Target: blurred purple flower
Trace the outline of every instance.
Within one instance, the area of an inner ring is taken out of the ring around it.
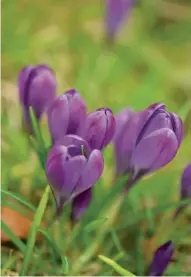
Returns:
[[[53,103],[48,111],[48,119],[49,129],[53,139],[55,143],[55,141],[62,138],[63,137],[68,134],[78,134],[79,130],[81,129],[81,125],[84,124],[84,121],[86,117],[86,105],[83,99],[80,95],[75,89],[72,89],[57,97]]]
[[[161,103],[157,103],[150,106],[146,109],[142,111],[134,113],[131,109],[123,109],[116,117],[116,133],[114,139],[114,145],[116,160],[116,165],[117,175],[128,173],[131,175],[127,186],[127,190],[134,183],[144,175],[157,170],[169,163],[176,155],[181,143],[183,136],[183,125],[181,119],[174,113],[167,112],[165,109],[165,105]]]
[[[158,248],[154,254],[154,255],[149,268],[149,272],[148,276],[162,276],[168,265],[171,262],[174,251],[174,247],[172,241],[169,241],[167,242]]]
[[[55,76],[52,70],[48,66],[43,64],[38,64],[40,65],[34,66],[29,65],[23,68],[20,72],[18,78],[18,84],[20,101],[23,109],[24,119],[29,131],[32,132],[32,125],[29,112],[29,107],[32,106],[34,112],[38,120],[41,116],[47,109],[56,96],[56,81]]]
[[[181,199],[190,198],[191,196],[191,161],[185,168],[182,175],[181,180]]]
[[[107,0],[106,3],[106,12],[105,19],[106,29],[107,35],[110,40],[113,40],[115,36],[119,30],[125,19],[130,13],[134,4],[135,0]]]
[[[182,174],[181,179],[180,198],[183,199],[181,200],[191,198],[191,161],[185,168]],[[187,205],[179,207],[176,211],[174,217],[176,217]]]
[[[91,148],[92,149],[96,149],[103,150],[111,141],[112,140],[115,133],[115,119],[111,110],[107,108],[101,108],[96,111],[91,113],[87,116],[85,124],[83,129],[81,132],[82,137],[88,142]]]
[[[81,199],[84,197],[81,194],[91,188],[93,184],[95,184],[102,174],[104,166],[103,156],[99,150],[93,150],[92,152],[86,141],[81,138],[73,135],[69,135],[62,138],[62,139],[59,143],[63,145],[55,144],[50,152],[49,152],[46,164],[46,173],[48,181],[51,186],[55,196],[57,207],[57,213],[58,217],[61,214],[63,205],[67,202],[81,195]],[[73,214],[74,217],[79,217],[79,213],[81,215],[86,207],[84,208],[82,201],[79,205],[78,202],[78,209],[76,212],[76,208],[74,205]]]

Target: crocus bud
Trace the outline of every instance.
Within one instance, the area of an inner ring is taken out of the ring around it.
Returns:
[[[76,197],[74,199],[72,203],[72,207],[71,218],[73,221],[79,220],[80,218],[88,207],[92,199],[92,188],[90,188],[82,193]]]
[[[180,193],[180,197],[183,201],[183,199],[191,198],[191,161],[185,168],[182,174],[181,179]],[[186,205],[178,208],[175,213],[174,217],[175,217],[188,205]]]
[[[86,105],[83,99],[80,95],[75,89],[72,89],[57,97],[53,103],[48,111],[48,119],[49,129],[53,138],[54,142],[60,139],[66,135],[69,134],[78,134],[78,133],[81,128],[82,124],[84,124],[84,121],[86,117]]]
[[[46,65],[40,64],[41,65],[33,66],[30,65],[23,68],[20,72],[18,78],[18,84],[20,100],[23,109],[24,117],[25,122],[30,132],[32,132],[32,126],[30,118],[29,109],[30,105],[32,107],[37,119],[40,119],[42,113],[46,111],[49,106],[56,96],[56,81],[55,76],[52,70]]]
[[[49,152],[46,164],[46,173],[48,181],[51,186],[55,196],[57,207],[57,214],[60,215],[64,204],[78,196],[82,193],[91,188],[93,184],[95,184],[102,174],[104,166],[103,158],[101,152],[98,150],[93,150],[88,156],[88,151],[84,149],[87,142],[83,141],[80,137],[71,135],[65,140],[67,145],[54,145],[51,151]]]
[[[118,174],[130,173],[129,187],[130,186],[145,174],[152,172],[168,164],[176,155],[181,143],[183,136],[183,125],[181,119],[174,113],[167,112],[165,109],[165,104],[153,104],[145,110],[135,113],[128,110],[122,112],[116,117],[117,127],[117,131],[114,140],[114,145],[116,154]]]
[[[149,268],[149,272],[148,276],[162,276],[168,265],[171,262],[174,251],[174,247],[172,241],[169,241],[167,242],[158,248],[154,254],[154,255]]]
[[[106,17],[105,19],[107,35],[110,40],[114,40],[113,39],[118,31],[119,31],[120,27],[124,21],[126,17],[130,14],[133,4],[134,1],[135,3],[135,0],[107,0],[106,3]]]
[[[101,108],[96,111],[89,114],[86,119],[85,127],[83,128],[82,135],[84,138],[89,144],[92,149],[96,149],[103,150],[111,141],[114,135],[115,131],[115,119],[113,115],[111,110],[107,108]]]

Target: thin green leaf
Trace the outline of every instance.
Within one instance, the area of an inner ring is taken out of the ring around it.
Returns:
[[[137,276],[127,270],[123,268],[118,264],[114,261],[110,259],[109,258],[102,255],[97,256],[104,262],[109,265],[118,273],[122,276]]]
[[[26,247],[25,243],[20,240],[12,231],[3,221],[2,219],[1,222],[1,227],[2,229],[11,240],[17,247],[22,253],[25,253]]]
[[[86,226],[85,227],[85,231],[89,232],[99,228],[100,226],[101,225],[107,221],[108,219],[108,217],[103,217],[105,218],[102,218],[95,220],[91,222]]]
[[[18,201],[25,206],[30,209],[34,212],[36,211],[36,210],[35,206],[28,202],[22,197],[19,195],[18,195],[15,193],[5,190],[2,188],[1,187],[1,192],[5,195],[10,197]]]
[[[48,202],[49,197],[50,187],[48,184],[41,199],[35,215],[34,218],[33,222],[31,226],[27,243],[27,245],[25,253],[24,258],[19,276],[25,276],[30,262],[34,246],[35,245],[36,235],[41,222],[43,216]]]

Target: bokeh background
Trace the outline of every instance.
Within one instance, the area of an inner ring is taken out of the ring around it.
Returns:
[[[185,136],[183,144],[175,160],[154,176],[146,178],[131,194],[131,208],[138,212],[144,206],[150,208],[179,198],[179,177],[184,167],[191,158],[191,41],[191,0],[142,0],[138,1],[119,32],[113,45],[107,43],[104,21],[105,7],[105,0],[17,0],[4,0],[2,4],[2,80],[1,111],[2,133],[2,181],[4,188],[21,194],[36,205],[44,187],[44,178],[35,155],[29,148],[25,136],[20,133],[22,125],[17,86],[17,76],[20,69],[27,64],[46,63],[54,69],[58,83],[58,95],[70,88],[76,88],[82,95],[87,102],[89,111],[105,106],[110,107],[115,113],[125,106],[131,106],[136,110],[143,109],[154,102],[165,102],[168,110],[177,112],[183,119],[185,126]],[[169,274],[191,274],[190,262],[191,258],[190,236],[174,232],[172,236],[182,248],[185,256],[179,270],[173,266]],[[168,222],[169,211],[163,216],[163,223],[153,240],[143,239],[143,253],[145,264],[150,258],[154,249],[158,246],[168,232],[168,228],[164,230],[164,225]],[[105,153],[106,164],[102,182],[106,188],[111,186],[114,163],[111,146]],[[109,268],[93,260],[87,266],[87,271],[79,273],[96,275],[110,273]],[[121,264],[129,270],[135,270],[137,266],[135,261],[136,257],[131,253],[134,261],[119,259]],[[129,248],[127,230],[119,233],[121,241],[125,242],[125,249]],[[133,216],[124,208],[121,214],[124,220]],[[9,256],[9,248],[5,247],[2,251],[5,263]],[[116,251],[111,248],[111,252],[107,252],[104,244],[100,251],[109,255]],[[186,231],[190,223],[187,219],[183,219]],[[17,272],[20,263],[15,264],[12,270]],[[10,205],[10,201],[3,198],[3,205]],[[134,229],[129,230],[130,234],[140,227],[136,225]],[[98,185],[97,194],[102,193]],[[137,274],[142,273],[140,267]],[[75,260],[78,254],[74,253]]]

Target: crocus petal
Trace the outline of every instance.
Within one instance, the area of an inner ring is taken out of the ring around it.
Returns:
[[[191,196],[191,161],[186,167],[183,172],[181,179],[181,197],[182,199],[186,198],[190,198]]]
[[[49,129],[54,140],[55,143],[59,138],[60,138],[66,135],[68,127],[69,121],[69,109],[68,100],[65,94],[62,94],[54,100],[48,111],[48,123]]]
[[[80,218],[88,207],[92,199],[92,190],[91,188],[87,190],[80,194],[76,197],[74,199],[72,203],[72,207],[71,218],[73,220],[79,220]]]
[[[142,130],[142,134],[141,139],[147,136],[153,132],[160,129],[165,128],[167,128],[172,129],[172,125],[170,115],[169,117],[169,113],[162,109],[157,109],[159,110],[156,110],[150,118],[145,125]]]
[[[67,133],[70,134],[78,134],[81,129],[81,125],[84,124],[84,121],[86,117],[86,105],[83,99],[76,89],[71,89],[65,93],[69,103],[70,115],[70,124],[69,122]]]
[[[99,110],[103,110],[105,113],[106,121],[106,125],[105,134],[102,144],[100,148],[100,150],[103,150],[111,141],[112,140],[116,130],[116,124],[115,119],[111,110],[107,108],[103,108]]]
[[[123,135],[125,129],[127,131],[127,135],[128,137],[128,125],[129,121],[133,114],[133,113],[132,109],[128,108],[125,108],[118,113],[115,118],[116,120],[116,130],[115,135],[113,140],[114,146],[114,151],[116,162],[116,169],[117,175],[124,172],[128,167],[128,166],[130,155],[132,148],[130,147],[127,146],[129,146],[128,142],[128,138],[127,136],[126,139],[126,144],[124,140],[125,138]],[[124,147],[126,148],[122,147],[122,142],[124,143],[123,146],[126,146]]]
[[[184,130],[183,123],[181,119],[177,114],[173,113],[169,113],[171,118],[172,123],[172,127],[174,132],[176,135],[178,142],[179,147],[181,143],[184,135]]]
[[[87,117],[84,130],[82,135],[89,144],[92,150],[93,149],[100,149],[104,140],[106,129],[107,126],[105,113],[102,111],[95,111],[97,112],[90,113]]]
[[[155,117],[155,114],[157,114],[159,110],[160,111],[164,111],[165,113],[165,105],[162,103],[155,103],[151,105],[146,109],[138,113],[140,117],[139,127],[139,129],[140,127],[138,136],[136,140],[136,143],[137,145],[142,138],[148,125],[149,125],[153,117]]]
[[[103,157],[100,151],[98,150],[93,150],[90,155],[86,164],[86,165],[81,173],[82,173],[81,177],[73,193],[73,197],[75,197],[81,193],[88,189],[94,184],[96,183],[102,174],[103,172],[104,166],[104,162]]]
[[[171,129],[163,128],[152,133],[148,136],[141,140],[140,142],[133,153],[131,160],[131,166],[137,171],[141,169],[147,169],[149,173],[150,172],[154,171],[169,163],[175,156],[178,149],[178,143],[176,137],[174,133]]]
[[[173,255],[174,249],[174,247],[172,241],[169,241],[167,242],[157,249],[151,262],[149,269],[149,276],[162,276],[168,265],[171,261]]]
[[[18,76],[18,81],[19,95],[21,103],[26,104],[24,103],[25,99],[24,101],[25,93],[25,86],[28,79],[29,75],[31,72],[33,68],[33,66],[31,65],[24,67],[20,72]]]
[[[55,145],[62,145],[66,146],[73,145],[80,147],[82,147],[83,145],[85,153],[88,158],[91,152],[90,146],[89,145],[84,139],[79,136],[75,135],[67,135],[63,137],[56,141]]]
[[[111,38],[116,34],[124,20],[126,16],[130,13],[134,0],[107,0],[106,7],[106,27],[108,34]]]
[[[118,138],[119,140],[121,136],[121,134],[123,130],[127,124],[130,118],[133,114],[133,110],[130,108],[126,108],[122,109],[115,117],[116,123],[116,130],[115,135],[113,140],[115,141],[113,142],[117,142]]]

